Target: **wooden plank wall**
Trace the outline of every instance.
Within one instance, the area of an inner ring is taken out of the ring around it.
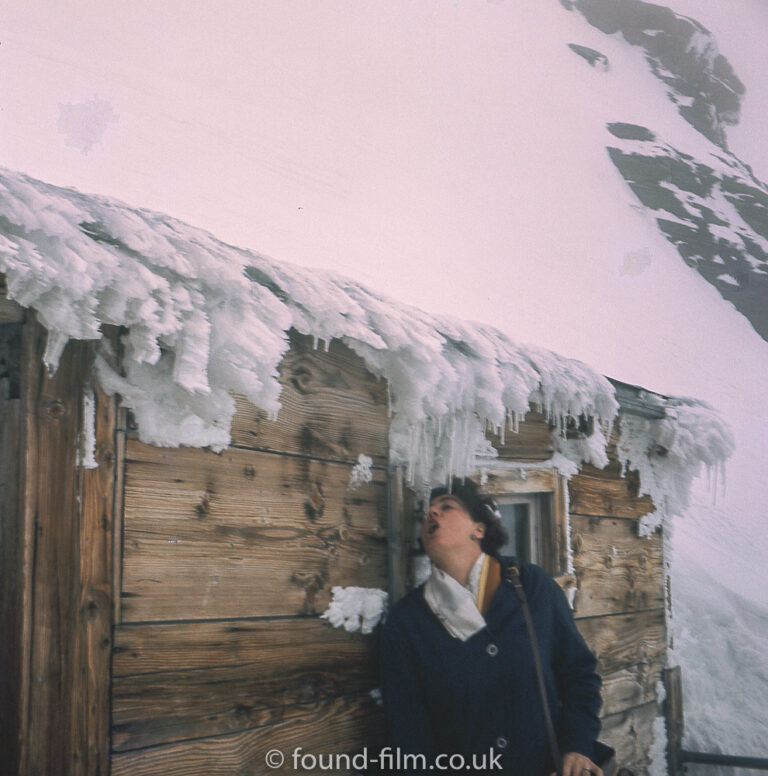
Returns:
[[[657,688],[666,659],[666,638],[662,536],[658,532],[647,538],[638,537],[638,520],[653,509],[650,498],[637,496],[637,480],[633,474],[623,478],[616,455],[615,438],[609,449],[610,464],[602,471],[587,465],[569,482],[569,507],[574,565],[578,591],[573,605],[578,627],[597,656],[603,681],[603,739],[617,749],[620,763],[630,767],[640,776],[647,773],[654,720],[659,714]]]
[[[123,487],[117,582],[120,592],[112,665],[112,774],[204,776],[290,772],[266,767],[263,757],[272,748],[320,753],[355,753],[362,745],[377,746],[381,729],[380,711],[368,693],[378,685],[374,637],[335,629],[319,617],[329,603],[333,585],[387,588],[386,508],[388,444],[387,390],[349,349],[335,341],[328,352],[314,350],[309,338],[295,336],[280,369],[283,408],[276,422],[243,399],[238,399],[231,446],[220,454],[198,449],[165,450],[142,444],[128,428],[121,462]],[[361,453],[374,459],[373,482],[349,490],[350,474]]]
[[[20,739],[21,653],[22,611],[21,607],[22,587],[21,581],[23,552],[23,538],[19,523],[19,502],[21,439],[21,402],[19,390],[22,328],[21,323],[8,316],[0,317],[0,635],[0,719],[0,773],[15,774],[19,769]]]

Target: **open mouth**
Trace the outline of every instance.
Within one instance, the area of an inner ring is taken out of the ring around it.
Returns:
[[[427,530],[427,534],[430,535],[434,533],[438,528],[438,524],[436,522],[432,522],[428,527]]]

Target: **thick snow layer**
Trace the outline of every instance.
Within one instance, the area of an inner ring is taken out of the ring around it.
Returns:
[[[768,738],[768,718],[765,713],[768,694],[768,657],[765,646],[768,641],[768,606],[744,598],[722,586],[714,577],[721,569],[717,566],[705,568],[697,558],[677,546],[676,540],[672,579],[674,647],[669,656],[670,665],[682,665],[685,724],[684,748],[697,751],[765,757]],[[719,768],[708,766],[688,766],[688,773],[704,776],[747,776],[752,770]],[[743,556],[726,551],[719,554],[719,564],[743,563]]]
[[[4,235],[0,256],[0,269],[7,274],[10,297],[35,310],[49,332],[45,360],[54,369],[69,338],[100,339],[103,323],[125,327],[124,375],[118,375],[101,356],[97,361],[97,373],[105,390],[119,393],[137,417],[141,439],[152,444],[226,447],[234,408],[231,392],[238,392],[275,416],[280,408],[277,366],[288,346],[286,332],[292,327],[326,343],[338,337],[361,356],[373,373],[389,381],[392,418],[390,438],[393,462],[407,466],[411,480],[442,481],[451,473],[463,474],[474,468],[476,455],[491,452],[484,435],[485,427],[514,428],[533,403],[560,426],[582,415],[595,417],[599,423],[610,424],[618,408],[610,383],[585,365],[539,348],[520,346],[494,328],[418,311],[374,294],[355,281],[331,273],[278,264],[252,252],[228,246],[208,234],[169,217],[47,184],[7,170],[0,174],[0,216]],[[577,456],[595,458],[594,445]]]
[[[666,417],[652,420],[633,416],[622,417],[618,450],[619,457],[625,468],[637,470],[640,476],[640,492],[651,495],[656,511],[641,518],[640,535],[647,535],[660,526],[668,516],[684,514],[690,502],[691,486],[704,464],[710,477],[715,495],[719,484],[725,485],[725,462],[734,450],[733,436],[729,428],[710,407],[700,401],[679,398],[667,400],[665,404]]]

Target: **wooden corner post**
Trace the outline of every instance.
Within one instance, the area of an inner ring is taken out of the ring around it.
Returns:
[[[663,679],[666,695],[664,706],[667,735],[667,755],[668,773],[672,776],[677,776],[682,773],[682,763],[680,757],[684,728],[681,669],[679,666],[663,669]]]
[[[50,375],[41,361],[47,332],[32,318],[24,326],[21,391],[22,416],[19,524],[23,535],[21,567],[21,688],[17,712],[19,732],[19,775],[63,774],[75,776],[107,776],[109,769],[109,701],[112,624],[112,550],[115,402],[97,390],[90,395],[93,343],[69,342],[54,375]],[[82,467],[88,428],[95,437],[94,457],[99,467],[88,470]],[[93,414],[86,405],[86,391]]]

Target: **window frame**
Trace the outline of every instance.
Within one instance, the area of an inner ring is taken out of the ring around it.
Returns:
[[[499,465],[483,468],[481,480],[481,490],[499,503],[532,502],[536,504],[536,526],[532,529],[537,555],[532,560],[555,578],[562,578],[569,575],[569,554],[567,478],[552,469],[507,468]]]

